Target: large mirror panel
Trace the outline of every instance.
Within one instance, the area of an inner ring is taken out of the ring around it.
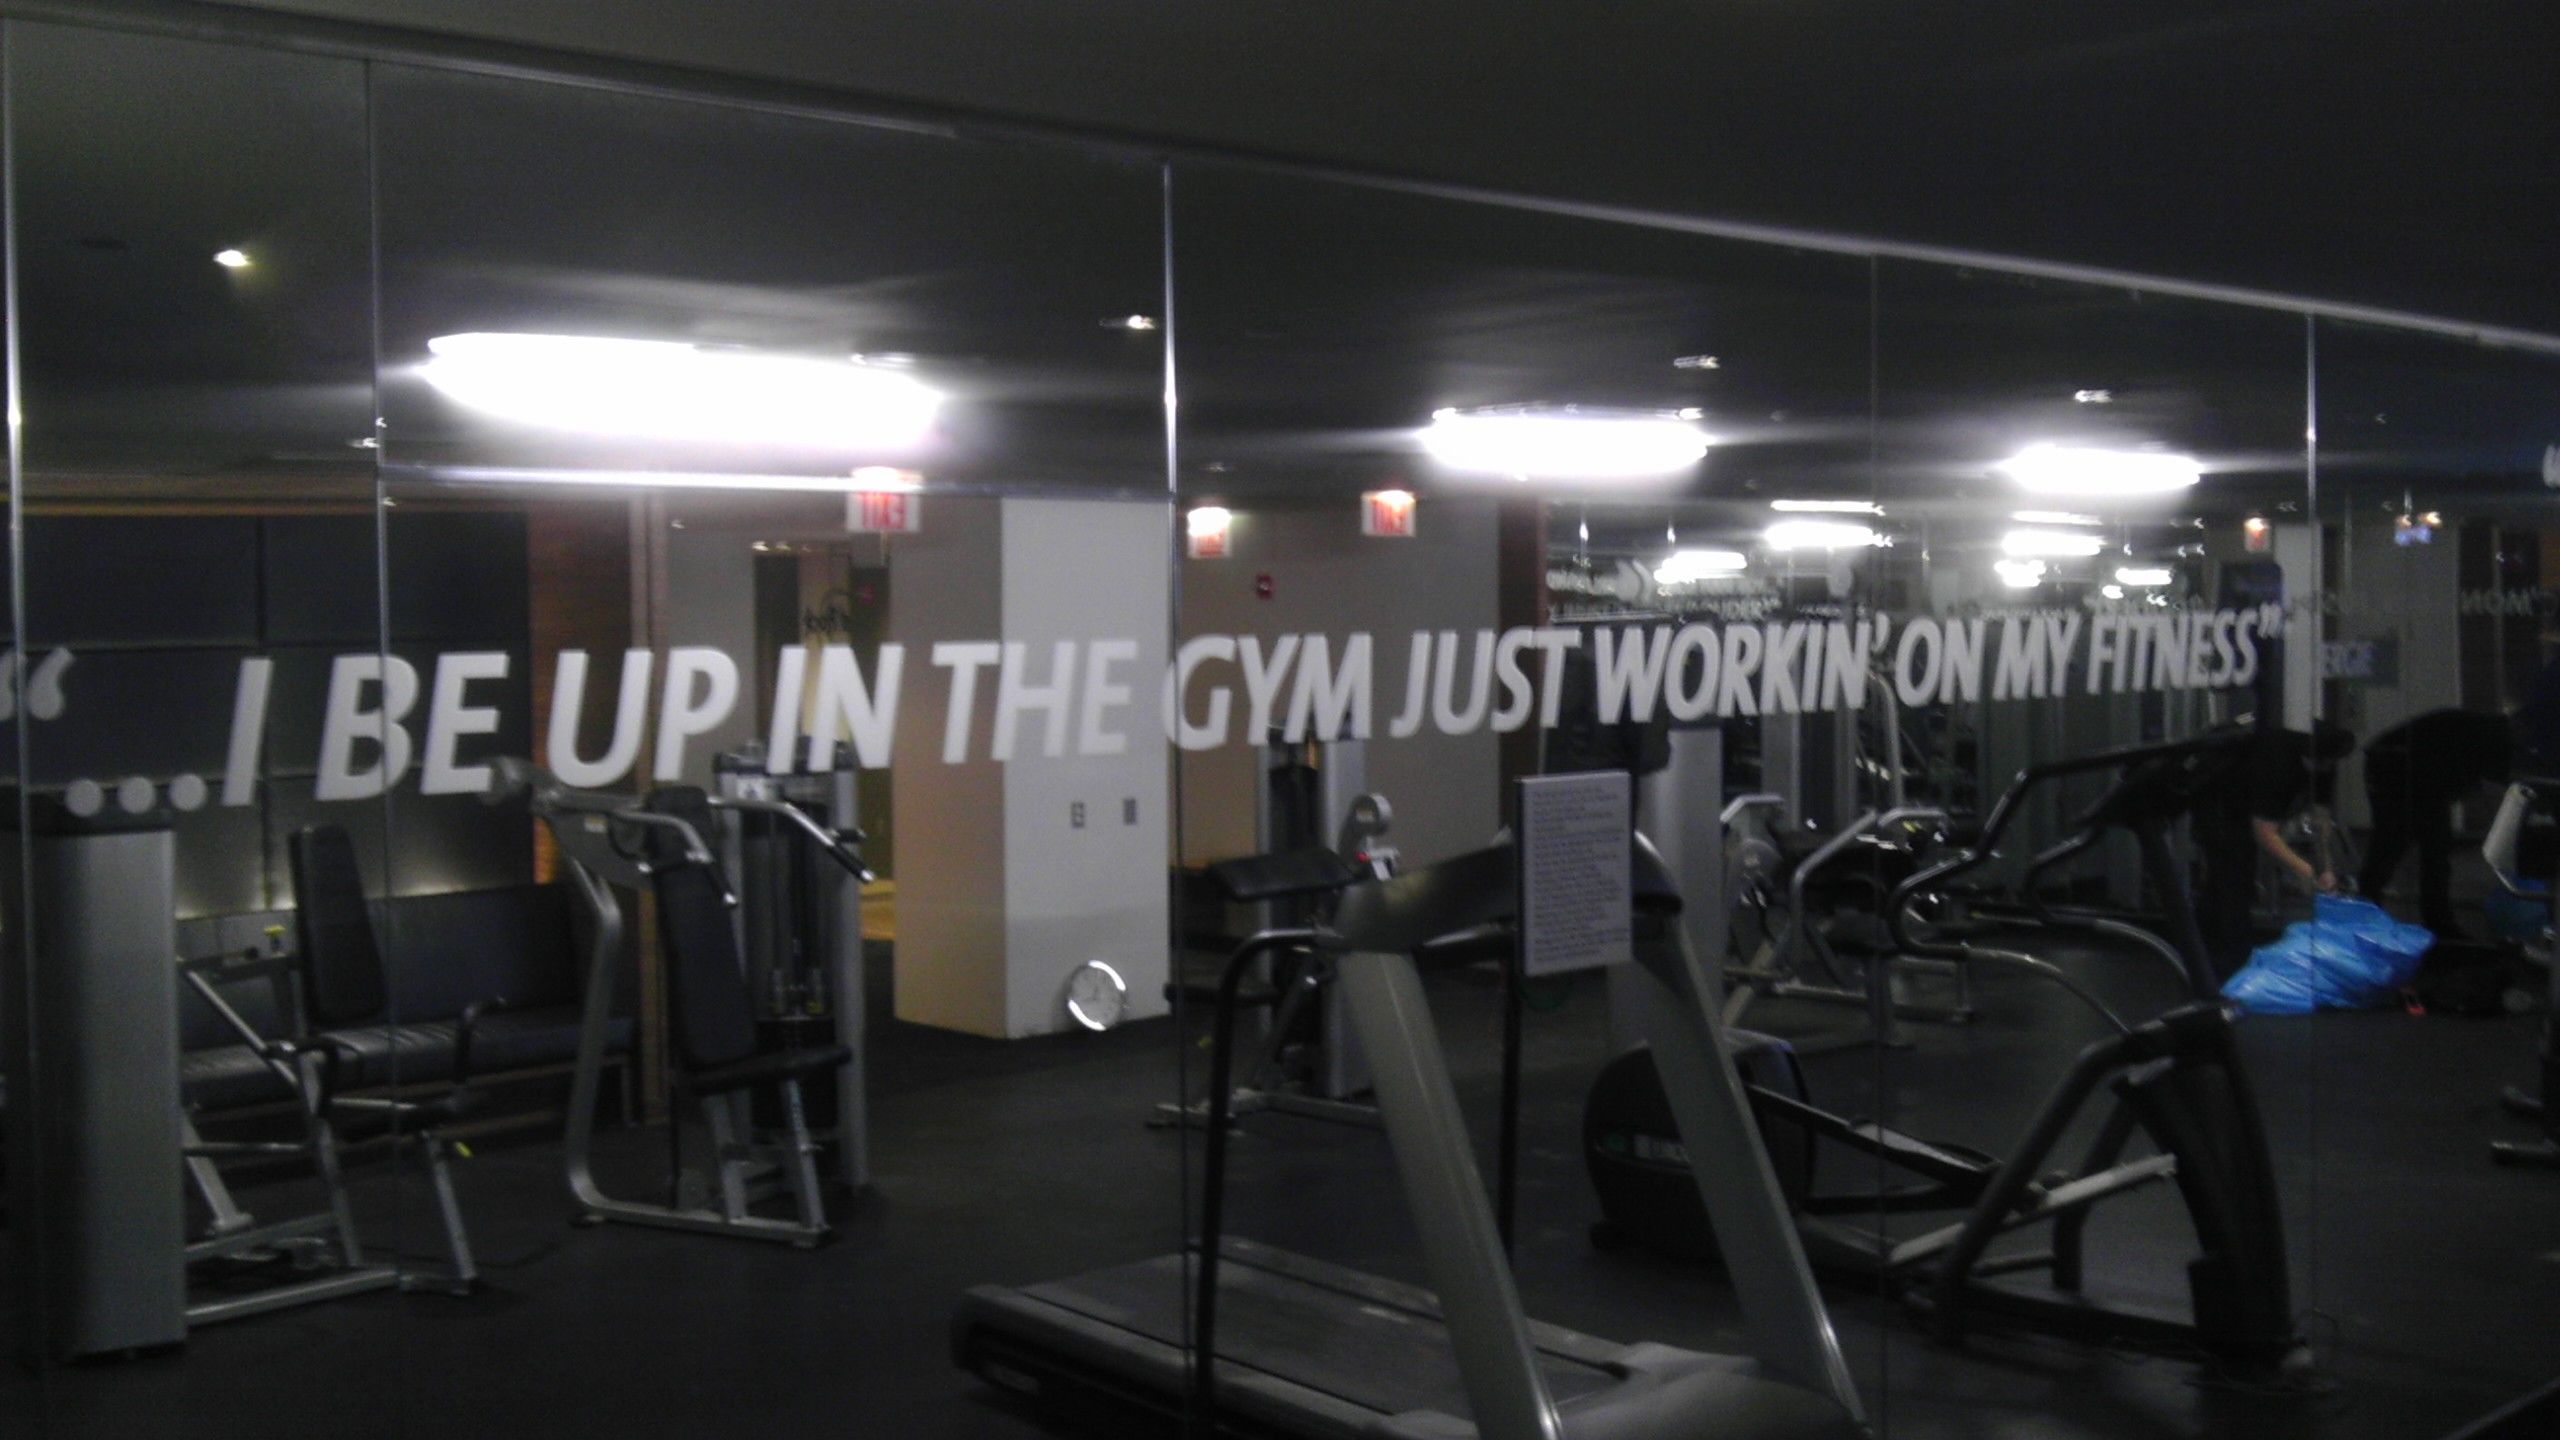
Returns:
[[[2559,763],[2550,534],[2560,361],[2547,354],[2324,320],[2316,330],[2322,716],[2361,741],[2344,770],[2338,808],[2357,890],[2387,913],[2386,928],[2323,932],[2298,973],[2326,1006],[2338,990],[2367,992],[2362,1012],[2315,1015],[2326,1092],[2323,1248],[2316,1301],[2337,1319],[2341,1372],[2356,1394],[2409,1431],[2428,1434],[2549,1380],[2548,1356],[2522,1337],[2550,1324],[2549,1249],[2550,899],[2555,853],[2547,778]],[[2464,1303],[2413,1306],[2412,1297],[2451,1291]]]
[[[1310,849],[1397,875],[1384,894],[1461,894],[1480,917],[1512,913],[1515,854],[1534,877],[1546,822],[1522,819],[1523,796],[1595,793],[1660,856],[1660,901],[1677,891],[1678,918],[1642,917],[1617,966],[1547,973],[1551,950],[1503,931],[1422,967],[1421,990],[1459,1108],[1421,1118],[1385,1079],[1413,1063],[1407,1036],[1361,1028],[1362,961],[1314,950],[1246,961],[1248,974],[1305,995],[1305,1013],[1239,1012],[1233,1095],[1195,1065],[1189,1098],[1246,1112],[1216,1173],[1195,1172],[1220,1221],[1223,1313],[1208,1328],[1221,1362],[1356,1396],[1364,1408],[1486,1414],[1505,1382],[1528,1385],[1428,1322],[1407,1342],[1408,1291],[1508,1275],[1527,1314],[1601,1340],[1755,1355],[1801,1409],[1865,1413],[1877,1364],[1879,1306],[1814,1274],[1749,1130],[1706,1136],[1674,1122],[1732,1098],[1688,1067],[1688,1047],[1746,1010],[1772,1075],[1794,1040],[1855,1028],[1859,1010],[1777,995],[1798,961],[1729,876],[1728,805],[1778,787],[1790,793],[1733,811],[1755,829],[1797,832],[1854,804],[1839,765],[1867,677],[1851,554],[1786,543],[1820,514],[1789,502],[1866,507],[1868,272],[1861,260],[1205,165],[1173,177],[1179,477],[1186,532],[1177,687],[1185,892],[1224,924],[1187,927],[1183,942],[1204,977],[1266,916],[1230,884],[1262,855]],[[1552,1342],[1539,1385],[1570,1409],[1631,1403],[1620,1383]],[[1374,1132],[1403,1116],[1395,1153],[1430,1144],[1467,1158],[1465,1201],[1440,1199]],[[1269,1330],[1270,1306],[1306,1305],[1351,1340],[1293,1348]],[[1719,1269],[1691,1157],[1728,1188],[1716,1224],[1752,1259]],[[1366,916],[1365,899],[1317,893],[1275,913]],[[1827,1061],[1860,1096],[1871,1095],[1872,1050]],[[1697,967],[1676,992],[1647,977],[1675,949]],[[1214,1035],[1211,991],[1199,985],[1189,1030]],[[1392,819],[1382,835],[1360,824],[1364,794]]]
[[[341,1109],[342,1099],[397,1078],[355,1040],[389,1021],[399,983],[379,951],[323,967],[305,827],[333,825],[334,918],[359,920],[382,890],[389,814],[381,799],[355,793],[323,806],[332,740],[351,758],[374,742],[357,727],[321,725],[328,674],[374,663],[381,645],[373,422],[368,94],[358,62],[18,23],[6,32],[19,454],[21,632],[5,720],[25,756],[26,824],[13,838],[39,884],[8,921],[26,970],[24,1026],[9,1047],[11,1294],[22,1355],[43,1365],[186,1346],[188,1362],[60,1368],[3,1405],[17,1434],[223,1433],[262,1413],[297,1410],[358,1430],[384,1427],[410,1245],[409,1150]]]
[[[2072,1378],[2018,1403],[2039,1434],[2108,1434],[2134,1413],[2165,1433],[2248,1435],[2321,1404],[2308,1283],[2318,1261],[2323,1098],[2310,1031],[2222,1013],[2224,982],[2338,878],[2326,823],[2334,758],[2314,742],[2313,599],[2319,583],[2308,516],[2304,326],[2299,317],[2123,288],[1887,261],[1877,284],[1878,522],[1888,535],[1875,595],[1892,637],[1882,659],[1900,715],[1906,788],[1954,818],[1885,901],[1899,946],[1904,1047],[1889,1062],[1897,1126],[1988,1161],[1968,1232],[1950,1241],[1915,1213],[1897,1228],[1934,1257],[1919,1295],[1940,1335],[1967,1335],[1967,1353],[1905,1346],[1891,1374],[1896,1433],[1960,1433],[1983,1422],[1983,1365]]]
[[[953,1363],[952,1310],[966,1291],[1172,1246],[1179,1232],[1173,1140],[1146,1127],[1151,1101],[1176,1089],[1166,993],[1173,816],[1156,693],[1172,612],[1163,397],[1161,177],[1149,163],[584,88],[390,67],[377,70],[390,652],[417,674],[422,757],[396,867],[436,927],[413,942],[462,963],[469,937],[503,924],[525,937],[513,955],[471,957],[448,999],[506,994],[488,1084],[529,1129],[472,1166],[497,1283],[542,1299],[500,1325],[612,1334],[608,1412],[644,1426],[719,1429],[813,1383],[884,1432],[1032,1433],[1036,1416]],[[421,1364],[463,1366],[488,1339],[455,1326],[422,1343]],[[495,1390],[464,1401],[479,1424],[504,1428],[524,1398]]]

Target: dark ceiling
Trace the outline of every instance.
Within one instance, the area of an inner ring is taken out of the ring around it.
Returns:
[[[1101,323],[1162,304],[1163,199],[1154,167],[1071,148],[971,141],[532,81],[151,36],[20,26],[11,45],[30,466],[57,473],[356,470],[375,413],[395,464],[790,469],[791,457],[618,452],[497,430],[452,411],[413,377],[431,335],[536,329],[813,351],[905,351],[955,398],[936,481],[1162,492],[1162,340]],[[2301,317],[2096,285],[1712,238],[1193,161],[1176,169],[1171,209],[1185,494],[1266,498],[1440,477],[1416,473],[1412,431],[1437,407],[1568,402],[1701,412],[1717,451],[1675,494],[1760,502],[1779,494],[2004,503],[1987,465],[2034,439],[2173,445],[2204,457],[2215,476],[2200,510],[2264,509],[2303,494],[2309,335]],[[1676,105],[1667,52],[1706,47],[1709,9],[1586,5],[1588,34],[1452,24],[1442,41],[1303,34],[1247,7],[1171,7],[1114,33],[1107,4],[1055,34],[984,0],[918,19],[901,87],[885,84],[883,50],[851,45],[877,17],[732,6],[690,59],[784,74],[842,48],[842,84],[1328,158],[1392,168],[1526,186],[1534,162],[1587,198],[1631,198],[1637,172],[1708,198],[1795,177],[1795,220],[1888,230],[1818,210],[1916,186],[1913,166],[2031,93],[2052,102],[1944,182],[1984,200],[1968,223],[2079,226],[2083,247],[1895,231],[2411,305],[2422,299],[2237,268],[2232,257],[2304,223],[2260,187],[2216,188],[2292,131],[2236,130],[2213,145],[2161,113],[2052,178],[2017,155],[2122,111],[2177,63],[2206,76],[2275,38],[2379,23],[2375,5],[2264,6],[2211,26],[2067,38],[2039,20],[1977,55],[1942,34],[1904,35],[1897,67],[1868,52],[1895,37],[1834,4],[1714,12],[1736,33]],[[2324,475],[2531,494],[2543,446],[2560,440],[2560,361],[2325,324],[2319,373]],[[2502,223],[2445,234],[2459,207],[2431,211],[2426,265],[2491,286],[2510,242],[2550,241],[2552,193],[2479,180]],[[2199,148],[2177,226],[2073,192],[2129,184],[2177,133]],[[444,6],[455,16],[566,44],[569,8]],[[676,10],[625,4],[612,48],[638,56],[676,43]],[[2480,145],[2547,149],[2549,108],[2537,88]],[[2382,256],[2394,214],[2370,189],[2371,223],[2295,257]],[[969,76],[936,47],[968,15],[1001,37]],[[2213,264],[2106,250],[2170,231],[2181,245],[2231,247]],[[1898,104],[1922,116],[1887,159],[1859,134]],[[1834,51],[1776,80],[1818,14],[1837,22]],[[2537,274],[2480,317],[2516,323],[2549,298]],[[2296,77],[2251,90],[2248,105],[2310,104]],[[2244,101],[2208,85],[2184,107],[2230,117]],[[230,243],[256,249],[255,269],[222,272],[208,258]],[[2375,80],[2362,105],[2400,104],[2406,84]],[[1059,68],[1082,56],[1094,68],[1071,96]],[[1183,55],[1234,89],[1220,106]],[[2497,73],[2446,98],[2500,95]],[[1418,6],[1371,18],[1402,35]],[[1291,104],[1269,87],[1274,68],[1294,74]],[[1269,42],[1251,66],[1225,48]]]
[[[2546,0],[2263,0],[2104,6],[2013,0],[1921,5],[1884,0],[1383,0],[1347,7],[1260,0],[938,0],[930,5],[769,0],[254,0],[254,8],[402,26],[792,82],[964,110],[1556,196],[1965,247],[2362,302],[2560,333],[2560,50],[2560,18]]]

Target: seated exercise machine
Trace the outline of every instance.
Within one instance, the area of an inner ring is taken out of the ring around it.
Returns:
[[[694,787],[661,787],[644,799],[572,789],[529,761],[499,760],[490,799],[522,795],[550,829],[589,924],[589,964],[564,1147],[567,1175],[584,1223],[621,1222],[814,1247],[829,1234],[818,1172],[818,1146],[807,1119],[802,1084],[835,1077],[855,1063],[861,1011],[844,993],[859,994],[860,973],[837,977],[837,1033],[831,1041],[770,1044],[756,1025],[754,997],[741,952],[737,906],[717,843],[722,812],[765,816],[789,828],[856,885],[868,877],[857,850],[858,834],[822,827],[787,801],[739,796],[713,797]],[[711,1137],[708,1167],[689,1167],[677,1156],[672,1203],[652,1203],[607,1195],[593,1172],[593,1131],[626,926],[616,886],[654,896],[669,998],[669,1079],[700,1115]],[[762,1144],[747,1101],[757,1090],[771,1095],[779,1110],[778,1138]],[[792,1206],[788,1217],[755,1213],[767,1180],[778,1173]],[[857,1137],[860,1115],[847,1112],[840,1120]]]
[[[2191,998],[2144,1024],[2128,1024],[2065,973],[2030,955],[1913,934],[1909,911],[1927,894],[1991,863],[2030,789],[2064,774],[2114,768],[2127,777],[2081,820],[2082,832],[2037,856],[2037,866],[2083,852],[2104,825],[2162,820],[2154,761],[2190,762],[2205,752],[2147,746],[2031,770],[2012,785],[1968,848],[1903,880],[1885,912],[1899,951],[1963,962],[2007,961],[2056,982],[2089,1006],[2114,1032],[2081,1050],[2006,1159],[1908,1134],[1810,1105],[1796,1055],[1784,1042],[1737,1032],[1732,1043],[1752,1082],[1748,1092],[1808,1252],[1815,1265],[1866,1279],[1905,1296],[1942,1338],[1957,1338],[1982,1321],[2022,1325],[2094,1343],[2209,1357],[2232,1373],[2282,1378],[2308,1363],[2292,1310],[2282,1222],[2264,1128],[2233,1034],[2236,1013],[2217,998]],[[1585,1115],[1585,1154],[1605,1217],[1594,1239],[1696,1258],[1732,1253],[1677,1180],[1682,1158],[1665,1122],[1666,1095],[1641,1049],[1616,1059],[1596,1081]],[[2190,1303],[2185,1315],[2102,1302],[2084,1293],[2084,1228],[2099,1201],[2162,1181],[2176,1182],[2198,1243],[2186,1270]],[[1848,1151],[1859,1174],[1896,1171],[1898,1182],[1830,1192],[1817,1185],[1817,1159],[1827,1146]],[[2051,1168],[2053,1153],[2102,1089],[2113,1103],[2076,1166]],[[2188,944],[2157,938],[2147,948],[2177,953],[2182,984],[2211,972],[2191,915],[2173,927]],[[1935,1213],[1954,1215],[1947,1224],[1899,1239],[1874,1223],[1885,1214]],[[2051,1226],[2049,1250],[1991,1253],[2001,1237],[2038,1224]],[[2168,868],[2151,877],[2173,909],[2188,907],[2183,872]],[[1998,1276],[2044,1270],[2050,1285],[2032,1289],[1998,1283]],[[2126,1156],[2136,1132],[2151,1138],[2151,1153]]]
[[[1393,811],[1383,796],[1357,788],[1365,782],[1364,743],[1356,740],[1287,745],[1276,737],[1261,751],[1263,780],[1256,829],[1263,848],[1257,855],[1210,865],[1206,876],[1221,901],[1257,912],[1261,929],[1321,925],[1344,887],[1394,874],[1400,857],[1389,842]],[[1368,1066],[1351,1032],[1328,956],[1317,946],[1300,946],[1272,952],[1261,959],[1237,1002],[1260,1015],[1260,1042],[1255,1060],[1236,1086],[1229,1110],[1236,1117],[1267,1111],[1374,1128]],[[1208,1005],[1218,997],[1216,973],[1185,972],[1167,986],[1191,1004]],[[1207,1102],[1160,1102],[1150,1124],[1196,1124],[1205,1118]]]
[[[1356,1440],[1530,1440],[1645,1436],[1783,1440],[1862,1435],[1861,1408],[1714,1020],[1711,978],[1676,926],[1679,896],[1661,862],[1639,836],[1632,887],[1635,961],[1620,968],[1646,991],[1647,1035],[1679,1081],[1676,1118],[1700,1201],[1735,1243],[1733,1273],[1757,1356],[1714,1356],[1650,1343],[1622,1346],[1526,1319],[1421,984],[1421,969],[1513,958],[1515,857],[1508,843],[1344,891],[1328,927],[1266,930],[1238,946],[1222,971],[1201,1220],[1196,1249],[1027,1288],[981,1287],[964,1297],[953,1327],[956,1360],[991,1383],[1053,1408],[1203,1425],[1221,1434]],[[1263,955],[1311,943],[1332,952],[1347,1013],[1375,1069],[1378,1107],[1432,1287],[1427,1291],[1223,1235],[1229,1088],[1239,987]]]
[[[42,1113],[9,1127],[12,1175],[45,1177],[45,1194],[11,1215],[17,1343],[34,1363],[175,1347],[201,1326],[394,1287],[468,1291],[477,1277],[438,1131],[475,1108],[469,1077],[470,1015],[454,1026],[453,1089],[426,1102],[379,1092],[399,1078],[374,1063],[389,1046],[360,1028],[382,1020],[388,992],[351,844],[342,829],[318,826],[292,837],[298,946],[285,952],[278,929],[266,947],[188,958],[177,955],[172,820],[168,811],[84,812],[47,794],[28,799],[29,828],[0,836],[0,863],[29,866],[31,904],[49,922],[31,974],[27,945],[6,947],[7,994],[28,997],[38,1046],[9,1047],[7,1081],[12,1102]],[[369,1131],[424,1149],[451,1261],[439,1276],[367,1256],[343,1175],[346,1144]],[[188,992],[253,1054],[291,1117],[284,1138],[207,1138],[188,1102],[180,1052],[179,1003]],[[222,1168],[227,1161],[309,1167],[322,1193],[316,1210],[275,1219],[250,1214]],[[275,993],[270,1034],[226,991],[263,984]]]
[[[2492,1158],[2501,1165],[2560,1170],[2560,1063],[2560,955],[2554,954],[2552,930],[2546,930],[2536,958],[2546,970],[2549,987],[2539,1047],[2540,1094],[2518,1086],[2505,1089],[2500,1101],[2512,1113],[2537,1122],[2543,1133],[2536,1141],[2493,1141]],[[2560,778],[2530,778],[2509,786],[2483,847],[2483,855],[2498,883],[2512,894],[2551,903],[2554,891],[2551,880],[2537,882],[2525,875],[2521,855],[2523,831],[2530,812],[2537,807],[2560,813]]]

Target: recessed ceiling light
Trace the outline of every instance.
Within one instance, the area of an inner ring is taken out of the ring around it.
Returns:
[[[228,269],[245,269],[252,265],[252,259],[245,251],[235,248],[225,248],[215,253],[213,259],[216,264]]]
[[[1419,437],[1425,450],[1450,469],[1515,477],[1621,479],[1677,474],[1698,463],[1712,442],[1693,422],[1657,412],[1610,411],[1566,406],[1464,411],[1443,408]]]
[[[2114,450],[2037,443],[1996,467],[2025,489],[2036,493],[2090,497],[2116,497],[2165,494],[2197,485],[2202,467],[2192,457],[2163,452]]]

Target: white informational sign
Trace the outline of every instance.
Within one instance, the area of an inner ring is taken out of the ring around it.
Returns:
[[[1523,778],[1519,783],[1518,857],[1521,961],[1525,975],[1538,977],[1615,964],[1631,958],[1632,786],[1627,772],[1608,772]]]

